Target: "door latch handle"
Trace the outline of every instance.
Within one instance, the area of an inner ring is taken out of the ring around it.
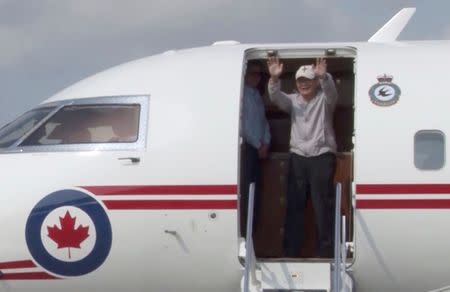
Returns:
[[[177,236],[177,231],[173,230],[165,230],[163,231],[167,234],[170,234],[176,236]]]
[[[129,160],[133,163],[138,163],[140,162],[140,158],[138,157],[120,157],[122,158],[118,158],[118,160]]]

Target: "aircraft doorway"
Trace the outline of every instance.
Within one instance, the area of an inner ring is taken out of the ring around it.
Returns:
[[[268,50],[249,50],[245,60],[258,60],[263,66],[263,73],[260,90],[264,103],[266,116],[269,123],[271,136],[270,151],[268,157],[261,162],[261,181],[257,209],[258,219],[254,225],[254,242],[255,254],[257,258],[280,258],[284,257],[283,245],[289,160],[289,147],[291,123],[290,114],[283,111],[270,101],[267,92],[267,84],[269,77],[266,63]],[[354,89],[355,81],[354,70],[355,52],[351,49],[333,49],[330,56],[326,56],[328,50],[324,49],[307,50],[277,49],[284,66],[283,74],[280,76],[282,92],[294,93],[296,89],[295,82],[295,73],[300,66],[315,63],[317,57],[327,57],[328,71],[333,77],[338,91],[339,98],[334,113],[334,128],[337,146],[336,161],[336,169],[333,183],[342,183],[342,195],[341,214],[346,216],[347,242],[353,242],[353,212],[351,196],[351,186],[353,179],[353,155],[354,115]],[[311,200],[311,194],[309,194],[306,205],[305,218],[304,242],[300,249],[301,258],[316,258],[315,250],[316,244],[316,229],[314,219],[314,212]],[[241,143],[239,193],[243,193],[243,164],[246,158],[243,143]],[[239,235],[243,237],[243,227],[246,220],[245,201],[239,204],[240,217]]]

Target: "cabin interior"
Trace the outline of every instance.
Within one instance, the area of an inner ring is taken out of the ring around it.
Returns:
[[[287,179],[291,118],[289,114],[282,111],[269,100],[266,87],[269,77],[265,56],[268,51],[260,51],[257,58],[263,65],[264,71],[260,89],[264,102],[271,133],[270,153],[268,159],[262,160],[261,169],[262,174],[259,210],[259,219],[253,235],[256,258],[283,258],[283,242],[286,201]],[[339,97],[334,114],[334,127],[337,145],[337,164],[334,181],[342,184],[341,214],[346,216],[346,241],[350,243],[353,239],[353,213],[351,195],[351,185],[353,177],[354,93],[354,57],[335,54],[327,57],[328,72],[332,75],[338,91]],[[284,59],[282,50],[279,56],[284,65],[284,71],[281,77],[282,92],[291,93],[296,92],[295,77],[295,72],[301,65],[314,64],[316,59],[314,54],[296,57],[291,54]],[[316,235],[313,208],[309,194],[305,214],[305,241],[300,249],[301,258],[315,258]],[[240,231],[246,220],[245,216],[240,216]],[[323,49],[317,52],[317,57],[326,55]],[[241,168],[244,154],[241,150],[240,161]],[[248,208],[239,203],[240,213],[242,215],[242,208]],[[349,253],[350,259],[353,254]],[[242,170],[240,180],[242,181]]]

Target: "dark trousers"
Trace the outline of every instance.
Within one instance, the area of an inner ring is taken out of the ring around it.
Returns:
[[[241,218],[241,235],[246,238],[248,206],[249,192],[249,187],[252,182],[255,182],[254,210],[253,223],[253,231],[257,225],[256,223],[259,217],[260,187],[261,189],[261,168],[258,150],[249,144],[244,142],[243,155],[243,168],[242,166],[243,175],[242,177],[243,181],[241,193],[241,198],[240,202],[241,206],[241,214],[243,221]]]
[[[315,221],[316,225],[318,243],[317,247],[317,256],[322,257],[333,257],[334,203],[335,202],[334,193],[334,185],[333,180],[336,167],[336,156],[332,153],[327,153],[314,157],[305,157],[290,152],[289,166],[287,200],[287,205],[284,236],[285,257],[296,257],[300,256],[300,251],[304,238],[304,233],[305,227],[304,216],[308,192],[310,193],[314,210]]]

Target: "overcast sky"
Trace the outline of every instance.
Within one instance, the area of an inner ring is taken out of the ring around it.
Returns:
[[[0,97],[0,124],[3,124],[69,85],[92,74],[118,64],[167,50],[209,45],[218,40],[236,40],[242,42],[307,42],[330,41],[365,41],[402,7],[418,7],[412,20],[400,37],[405,40],[432,39],[450,39],[450,20],[448,16],[450,1],[446,0],[411,1],[403,0],[384,0],[372,1],[350,0],[119,0],[0,0],[0,87],[2,91]]]

